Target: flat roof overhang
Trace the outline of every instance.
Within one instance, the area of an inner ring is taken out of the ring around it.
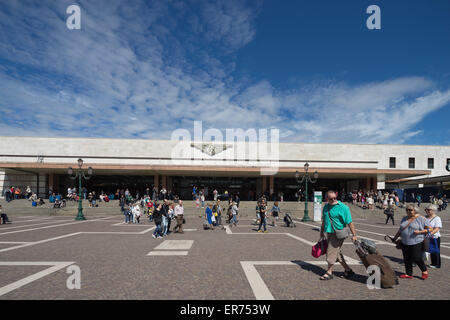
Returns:
[[[446,182],[450,183],[450,175],[443,175],[445,176],[429,177],[413,179],[397,179],[386,181],[386,183],[400,183],[410,185],[419,184],[423,184],[440,183],[438,182],[446,183]]]
[[[86,170],[89,165],[93,168],[94,174],[105,175],[149,175],[188,176],[235,176],[258,177],[262,175],[261,170],[266,167],[246,166],[180,165],[139,165],[117,164],[99,164],[91,163],[82,167]],[[364,177],[377,177],[377,175],[384,175],[386,180],[399,179],[431,174],[431,170],[417,170],[411,169],[407,170],[393,169],[360,168],[330,167],[310,167],[308,172],[312,173],[317,170],[319,174],[319,178],[332,179],[356,179]],[[63,174],[67,174],[67,168],[70,167],[76,168],[76,163],[0,163],[0,168],[8,172],[19,172],[47,174],[48,173]],[[304,174],[305,171],[303,166],[295,167],[282,167],[278,168],[275,177],[294,177],[296,170]],[[277,168],[269,168],[273,170]]]

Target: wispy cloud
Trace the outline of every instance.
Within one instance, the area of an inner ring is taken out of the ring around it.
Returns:
[[[82,31],[70,31],[65,27],[66,9],[72,1],[6,1],[0,8],[0,111],[0,135],[75,136],[88,137],[132,137],[169,139],[173,129],[182,128],[193,130],[193,120],[203,120],[205,127],[228,128],[262,128],[277,127],[281,129],[281,137],[286,141],[375,142],[402,142],[423,132],[412,128],[430,113],[449,104],[450,92],[449,88],[441,88],[431,80],[423,77],[406,77],[371,83],[359,84],[332,81],[294,88],[276,88],[266,79],[253,79],[250,84],[234,77],[235,55],[256,36],[255,22],[261,7],[261,2],[231,0],[214,2],[197,0],[187,1],[133,1],[133,5],[124,1],[79,1],[82,8]]]

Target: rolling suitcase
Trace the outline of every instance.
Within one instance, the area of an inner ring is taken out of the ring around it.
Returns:
[[[388,262],[376,249],[375,243],[368,240],[364,239],[361,241],[355,240],[356,252],[360,259],[363,264],[366,268],[371,265],[376,265],[380,268],[381,276],[380,283],[382,288],[391,288],[399,283],[396,275],[394,271]]]

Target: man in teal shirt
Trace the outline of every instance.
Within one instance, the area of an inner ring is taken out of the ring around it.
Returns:
[[[333,278],[332,269],[337,260],[345,269],[343,277],[348,278],[354,275],[354,273],[347,264],[342,254],[341,249],[345,239],[337,239],[335,230],[341,230],[348,226],[353,234],[352,241],[357,240],[356,231],[353,224],[349,207],[341,202],[337,200],[337,196],[335,191],[331,190],[327,192],[328,203],[323,207],[322,224],[320,231],[320,237],[325,239],[325,234],[326,232],[328,243],[327,255],[328,271],[319,279],[324,280],[329,280]]]

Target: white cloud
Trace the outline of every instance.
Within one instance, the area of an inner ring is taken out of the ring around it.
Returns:
[[[30,1],[7,1],[0,8],[0,30],[7,30],[0,33],[0,58],[10,62],[0,67],[0,135],[75,136],[169,139],[173,129],[184,128],[193,131],[193,120],[203,120],[204,127],[229,128],[281,128],[281,136],[285,141],[375,142],[401,142],[423,131],[411,129],[430,113],[449,104],[450,90],[437,90],[431,80],[421,77],[407,77],[357,85],[339,82],[316,83],[294,90],[277,89],[266,79],[260,79],[247,85],[233,78],[234,62],[221,57],[243,47],[255,37],[255,19],[261,3],[234,1],[207,2],[194,0],[187,2],[153,2],[135,1],[132,6],[120,1],[79,1],[82,8],[82,31],[68,31],[65,25],[65,8],[72,2],[64,0],[37,5]],[[194,6],[200,6],[199,14],[193,11]]]

